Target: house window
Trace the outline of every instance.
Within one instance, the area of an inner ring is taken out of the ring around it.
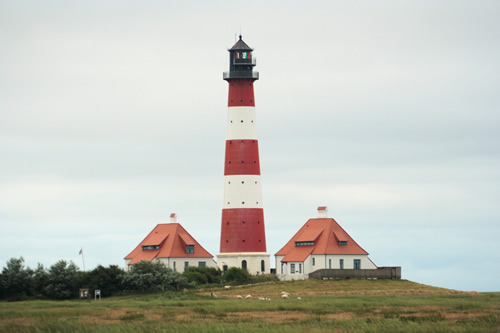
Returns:
[[[290,273],[293,274],[295,273],[295,264],[290,264]]]
[[[186,245],[186,253],[189,254],[193,254],[194,252],[194,245]]]
[[[141,247],[143,248],[141,249],[146,250],[153,250],[160,249],[160,246],[158,245],[146,245]]]
[[[354,259],[354,269],[361,269],[361,260],[359,259]]]
[[[298,246],[314,246],[314,241],[299,241],[295,242],[295,245]]]
[[[302,264],[299,263],[299,274],[303,273],[302,272]]]
[[[340,269],[344,269],[344,259],[339,259],[339,265]]]
[[[283,274],[283,265],[285,264],[281,263],[281,274]]]
[[[204,262],[200,261],[199,263],[198,261],[198,267],[205,267],[206,266],[206,262]]]
[[[189,265],[189,262],[187,261],[184,262],[184,266],[186,269]]]
[[[333,268],[331,266],[331,259],[329,259],[329,269]]]
[[[173,270],[176,271],[176,263],[174,260],[173,265]]]
[[[347,245],[347,241],[339,241],[338,244],[340,246],[346,246]]]
[[[312,258],[312,264],[314,267],[315,263],[315,258]]]
[[[227,265],[223,265],[223,272],[227,272],[228,268],[228,266]]]

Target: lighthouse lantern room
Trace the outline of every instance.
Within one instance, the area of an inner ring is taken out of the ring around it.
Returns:
[[[229,83],[227,128],[224,173],[224,192],[221,227],[220,252],[217,256],[217,263],[224,272],[230,267],[239,267],[247,270],[252,274],[268,273],[270,269],[269,255],[266,248],[266,243],[260,174],[259,152],[256,125],[256,118],[253,82],[259,78],[258,72],[252,71],[256,63],[252,53],[254,51],[243,41],[240,34],[239,40],[229,51],[230,62],[229,71],[223,73],[223,78]]]

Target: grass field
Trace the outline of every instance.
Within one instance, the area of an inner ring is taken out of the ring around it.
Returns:
[[[325,281],[307,280],[309,281],[275,282],[235,287],[229,290],[218,287],[195,290],[185,292],[116,297],[97,301],[44,301],[0,302],[0,332],[217,332],[319,332],[352,331],[375,332],[496,332],[500,331],[500,293],[467,293],[426,286],[408,281],[370,280],[335,280]],[[291,293],[290,299],[279,298],[281,290]],[[251,294],[251,299],[245,300],[237,299],[237,295],[245,296]],[[217,298],[209,297],[212,292],[216,294]],[[264,301],[260,297],[272,299]]]

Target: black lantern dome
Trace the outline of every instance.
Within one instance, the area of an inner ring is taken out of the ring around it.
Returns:
[[[227,51],[229,51],[230,59],[229,72],[224,72],[223,76],[225,80],[232,79],[240,79],[240,78],[257,80],[259,77],[258,72],[253,72],[253,67],[257,64],[252,54],[253,49],[248,46],[242,39],[242,37],[240,34],[239,39],[235,45]]]

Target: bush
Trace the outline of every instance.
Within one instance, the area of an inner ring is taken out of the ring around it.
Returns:
[[[235,267],[231,267],[223,274],[222,278],[224,282],[229,283],[234,282],[232,283],[241,284],[248,283],[251,279],[250,275],[246,269],[243,269]]]
[[[209,267],[197,267],[191,266],[187,267],[183,274],[187,278],[189,282],[193,282],[197,284],[212,284],[221,282],[221,277],[222,273],[219,268]]]
[[[60,300],[74,298],[78,296],[80,280],[79,271],[77,266],[73,262],[69,263],[63,260],[61,260],[50,267],[48,272],[47,285],[44,289],[45,296],[48,298]]]
[[[47,286],[49,278],[49,275],[42,264],[39,263],[36,269],[33,273],[31,284],[31,293],[36,297],[41,297],[45,295],[45,287]]]
[[[131,266],[130,271],[121,276],[121,281],[126,289],[131,290],[135,290],[144,292],[147,291],[153,291],[178,290],[182,288],[192,287],[184,276],[166,267],[165,265],[158,261],[152,262],[143,260]]]
[[[101,296],[106,297],[111,296],[122,290],[122,275],[126,273],[117,265],[111,265],[108,267],[104,267],[100,265],[93,270],[83,274],[81,286],[82,287],[88,288],[91,295],[94,295],[94,291],[97,289],[101,290]]]
[[[31,288],[31,281],[33,273],[31,269],[24,267],[24,261],[23,257],[18,258],[20,259],[12,258],[7,261],[7,265],[3,269],[0,275],[0,296],[9,298],[10,299],[19,299],[23,296],[30,294]]]
[[[181,274],[190,282],[197,284],[206,284],[209,282],[208,281],[207,277],[203,274],[197,271],[185,271],[185,272]]]

